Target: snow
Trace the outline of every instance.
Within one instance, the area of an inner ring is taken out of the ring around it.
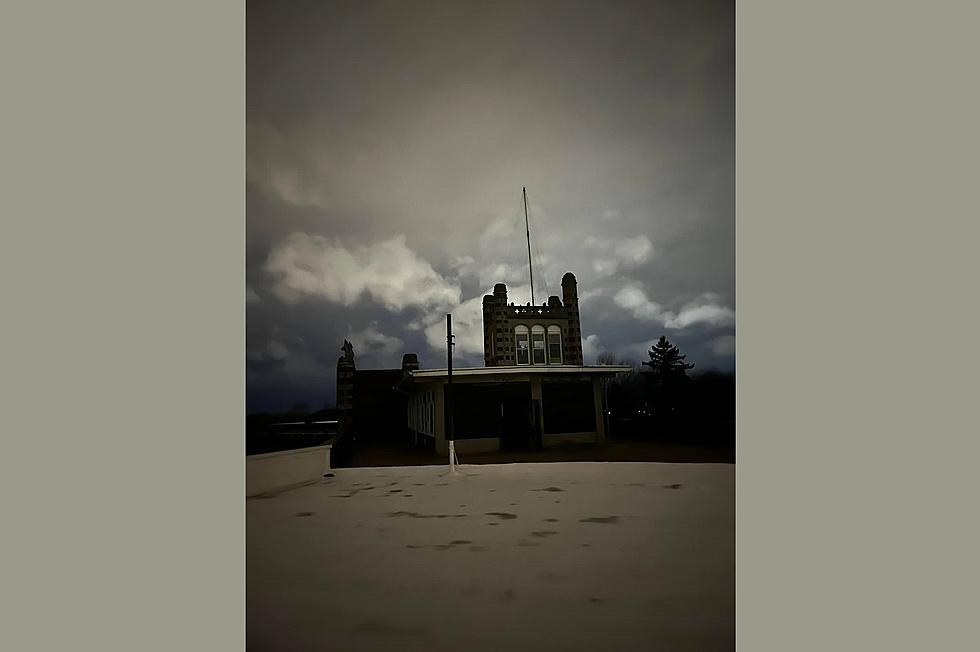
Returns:
[[[720,464],[601,463],[544,463],[462,466],[454,476],[440,466],[341,469],[317,484],[246,501],[246,623],[249,649],[428,650],[729,650],[734,647],[735,543],[735,465]]]

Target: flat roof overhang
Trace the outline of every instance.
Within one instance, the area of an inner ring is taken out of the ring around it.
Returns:
[[[453,379],[460,379],[518,381],[534,376],[566,376],[573,375],[585,377],[596,376],[612,376],[619,373],[624,373],[634,370],[630,366],[616,365],[575,366],[570,365],[525,365],[520,366],[453,368]],[[421,369],[407,372],[396,386],[397,391],[407,391],[409,386],[415,383],[433,383],[446,382],[448,374],[446,368],[441,369]]]
[[[517,366],[479,367],[473,368],[453,368],[453,377],[495,376],[548,375],[561,374],[612,375],[632,371],[632,366],[614,366],[610,365],[586,366],[558,365],[523,365]],[[447,369],[422,369],[409,372],[412,379],[419,380],[435,380],[448,377]]]

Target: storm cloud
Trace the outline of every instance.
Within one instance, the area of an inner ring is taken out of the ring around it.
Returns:
[[[424,367],[445,365],[445,313],[452,312],[457,335],[457,365],[482,365],[482,296],[498,282],[507,283],[511,302],[530,302],[522,188],[527,186],[537,304],[558,293],[561,275],[571,270],[578,279],[586,362],[605,350],[639,363],[650,343],[665,334],[700,368],[734,369],[734,4],[729,2],[555,3],[248,2],[246,40],[246,386],[248,410],[284,409],[300,401],[316,407],[333,404],[335,364],[343,338],[351,339],[360,368],[398,366],[402,352],[417,352]]]

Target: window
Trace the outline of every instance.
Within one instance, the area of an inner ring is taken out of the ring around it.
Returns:
[[[545,330],[543,326],[535,325],[532,329],[531,333],[532,349],[532,364],[546,364],[545,335]]]
[[[548,327],[547,337],[548,341],[548,360],[550,364],[562,364],[561,337],[561,331],[558,326],[553,325]]]
[[[517,326],[515,329],[516,351],[517,365],[526,365],[530,364],[529,349],[529,332],[526,326]]]

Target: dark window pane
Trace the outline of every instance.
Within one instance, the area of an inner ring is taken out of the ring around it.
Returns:
[[[545,344],[544,333],[532,333],[533,353],[533,364],[545,364]]]

